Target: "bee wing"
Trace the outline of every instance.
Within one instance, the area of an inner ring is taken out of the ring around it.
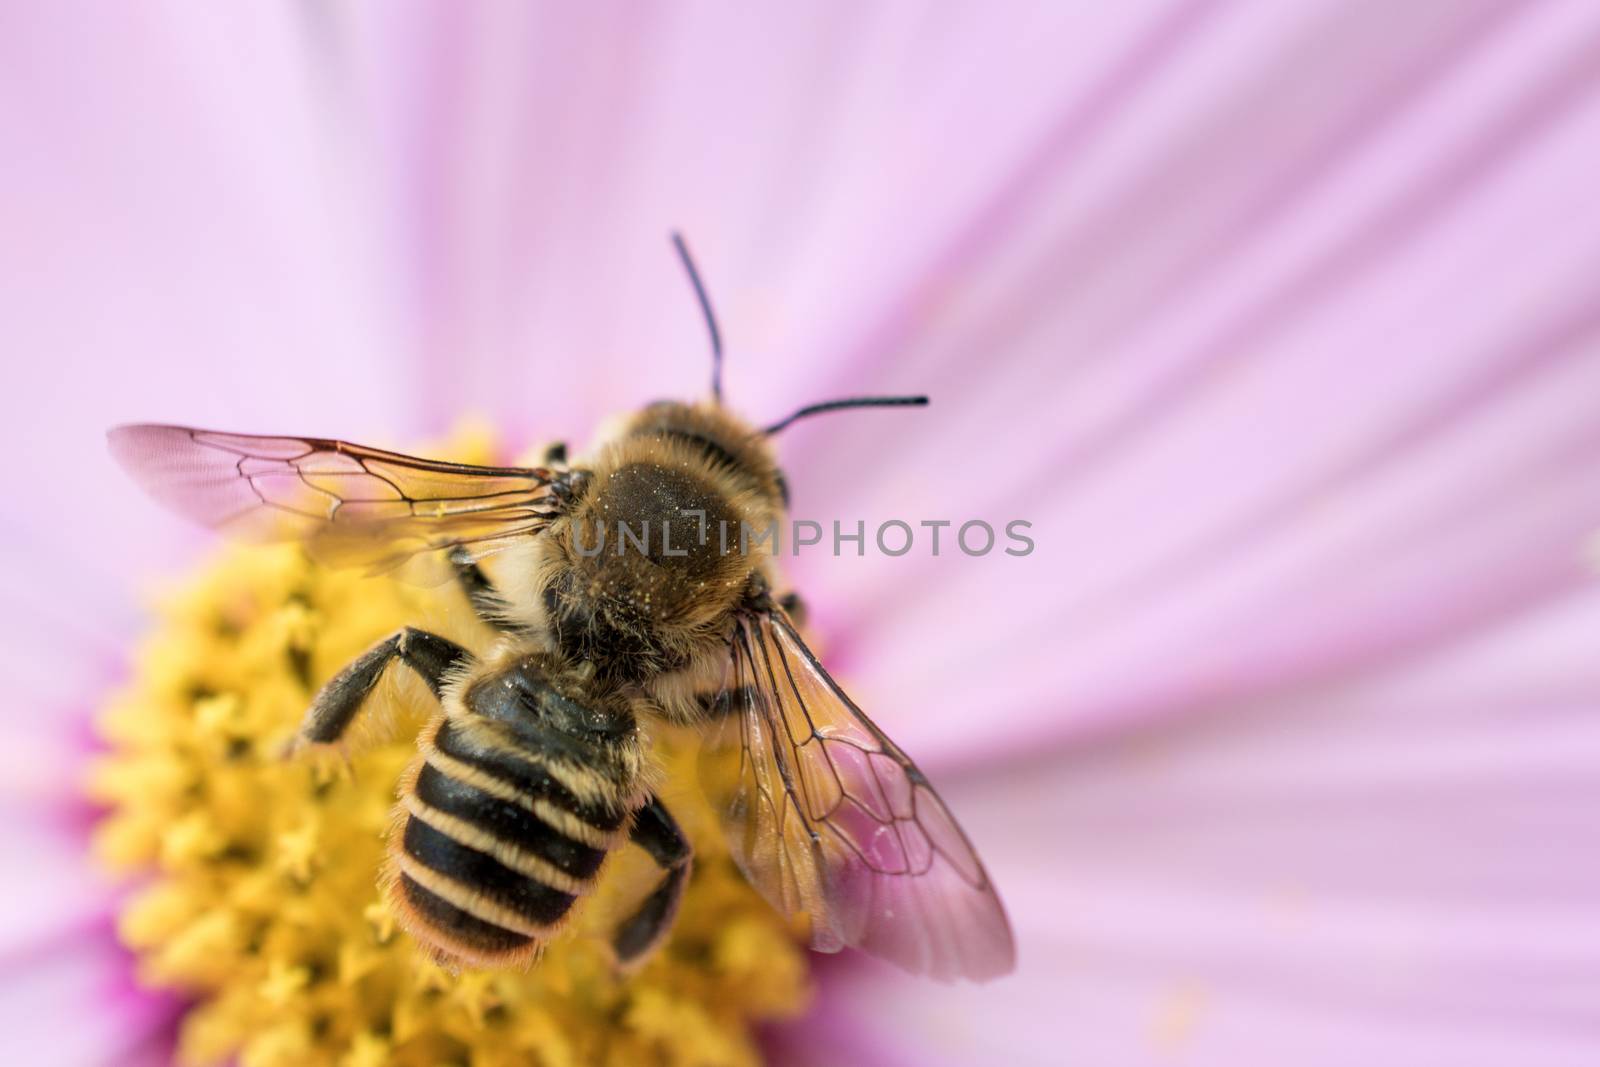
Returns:
[[[982,980],[1011,971],[1015,961],[1014,938],[999,898],[972,846],[939,796],[910,758],[862,713],[808,650],[785,615],[778,609],[742,620],[735,633],[729,681],[713,710],[722,714],[710,728],[703,763],[708,791],[719,800],[733,855],[751,882],[783,913],[809,915],[813,948],[831,952],[846,946],[859,947],[909,970],[947,981],[959,977]]]
[[[460,546],[486,551],[545,526],[554,512],[549,470],[483,467],[423,459],[331,439],[233,434],[168,425],[129,425],[110,430],[108,439],[113,456],[157,500],[179,513],[234,536],[252,540],[301,540],[316,560],[334,566],[363,566],[374,574],[393,570],[418,554]]]

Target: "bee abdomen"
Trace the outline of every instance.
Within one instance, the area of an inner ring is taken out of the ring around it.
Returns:
[[[509,961],[530,956],[537,951],[540,941],[534,937],[480,918],[472,912],[454,904],[425,887],[408,874],[401,872],[391,884],[391,900],[404,925],[429,946],[446,955],[477,962]]]
[[[522,806],[501,799],[470,784],[451,779],[432,765],[423,765],[413,791],[404,799],[409,812],[454,838],[495,856],[508,866],[569,892],[581,892],[598,871],[606,854],[605,850],[570,838]]]
[[[394,851],[393,898],[411,933],[444,954],[482,963],[508,962],[532,954],[559,926],[586,885],[557,869],[518,852],[473,826],[434,811],[412,794],[405,797],[406,819]]]
[[[576,893],[552,887],[537,877],[514,868],[489,851],[483,851],[440,830],[413,814],[408,818],[401,845],[401,870],[446,900],[484,920],[534,937],[550,930],[562,920],[576,898]]]
[[[583,802],[535,756],[512,748],[489,744],[445,721],[422,737],[421,748],[428,763],[445,772],[447,777],[476,786],[480,791],[530,810],[546,822],[563,830],[565,835],[602,848],[618,842],[625,833],[626,805],[619,803],[611,805]]]
[[[443,720],[423,731],[421,760],[402,784],[403,830],[394,837],[391,849],[391,899],[402,922],[414,935],[441,954],[485,965],[514,964],[532,956],[567,916],[575,901],[593,885],[614,837],[626,832],[626,817],[579,802],[532,759],[514,751],[488,750]]]

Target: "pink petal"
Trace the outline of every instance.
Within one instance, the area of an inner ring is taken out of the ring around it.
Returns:
[[[982,373],[948,385],[954,401],[928,413],[930,441],[910,416],[838,423],[829,455],[877,456],[860,481],[813,514],[947,518],[1030,519],[1038,549],[1027,559],[961,557],[947,529],[943,554],[894,560],[814,557],[795,566],[843,670],[924,759],[968,759],[1184,708],[1198,708],[1388,655],[1584,581],[1579,547],[1600,522],[1591,416],[1600,232],[1585,209],[1600,121],[1590,90],[1596,23],[1583,5],[1551,6],[1480,35],[1459,6],[1433,9],[1441,24],[1403,27],[1412,43],[1401,91],[1360,138],[1351,129],[1366,82],[1300,116],[1310,128],[1218,163],[1204,142],[1156,141],[1159,157],[1122,159],[1122,180],[1057,228],[1065,266],[1093,252],[1084,272],[1126,269],[1144,287],[1116,328],[1083,335],[1100,304],[1038,295]],[[1157,197],[1118,207],[1121,188],[1143,189],[1163,173],[1206,173],[1197,211],[1241,212],[1268,171],[1309,167],[1296,204],[1239,231],[1184,282],[1157,289],[1153,265],[1208,248],[1191,229],[1143,228]],[[969,300],[954,307],[935,347],[968,345],[1012,305]],[[1074,230],[1125,217],[1125,243],[1079,247]],[[1221,129],[1247,128],[1256,96],[1222,98]],[[1386,36],[1351,52],[1352,71],[1398,45]],[[1148,90],[1199,92],[1179,66]],[[1278,40],[1251,61],[1288,79]]]
[[[441,414],[480,406],[530,432],[587,435],[597,415],[663,396],[702,396],[709,371],[704,332],[686,283],[667,246],[667,230],[681,227],[702,264],[729,343],[728,392],[739,408],[766,419],[818,398],[863,314],[877,313],[953,229],[965,223],[1080,91],[1115,96],[1115,86],[1102,86],[1098,57],[1137,49],[1153,58],[1205,16],[1208,4],[1186,14],[1147,4],[1121,5],[1089,21],[1069,8],[1038,4],[998,21],[981,8],[882,8],[865,17],[851,5],[652,15],[624,6],[480,9],[361,7],[337,27],[353,79],[348,102],[364,129],[371,129],[384,200],[403,222],[418,332],[435,364],[427,384]],[[851,390],[878,384],[856,377]]]
[[[1006,895],[1022,952],[1017,976],[982,987],[930,987],[861,965],[830,976],[826,1010],[845,1012],[851,1027],[900,1042],[910,1063],[1091,1063],[1390,1062],[1569,1064],[1590,1056],[1588,992],[1600,978],[1599,827],[1593,818],[1600,739],[1592,723],[1600,661],[1577,640],[1600,631],[1600,595],[1590,590],[1365,679],[1260,702],[1205,725],[1154,732],[946,785]]]
[[[8,1062],[47,1064],[111,1064],[141,1067],[170,1063],[178,1002],[124,985],[119,975],[128,967],[124,952],[115,944],[107,921],[76,931],[25,954],[13,951],[4,957],[5,973],[0,979],[0,1053]]]
[[[393,371],[392,323],[377,314],[373,289],[381,260],[364,214],[354,208],[351,171],[334,150],[315,83],[305,77],[305,44],[292,8],[266,8],[224,19],[182,17],[150,7],[110,10],[69,4],[12,13],[0,49],[0,78],[7,84],[0,128],[11,151],[0,179],[0,223],[10,253],[0,258],[0,308],[15,381],[0,397],[0,416],[11,435],[8,492],[16,502],[3,535],[8,553],[97,561],[119,581],[153,558],[173,562],[193,554],[177,522],[151,508],[112,466],[103,439],[109,425],[132,419],[395,438],[411,416],[409,385]]]

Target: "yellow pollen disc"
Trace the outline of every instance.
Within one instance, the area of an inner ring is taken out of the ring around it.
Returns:
[[[805,954],[789,929],[734,868],[696,782],[694,744],[687,735],[656,731],[663,797],[696,847],[695,871],[674,928],[660,953],[630,977],[617,974],[605,944],[610,930],[653,886],[660,873],[636,848],[621,849],[540,959],[525,970],[454,972],[437,964],[397,925],[378,887],[401,773],[417,753],[416,734],[436,706],[425,687],[402,669],[391,669],[340,753],[283,754],[315,689],[372,643],[409,623],[484,652],[496,641],[452,585],[426,588],[315,567],[295,546],[229,548],[162,603],[156,626],[138,652],[132,682],[110,700],[99,721],[108,750],[91,775],[90,792],[109,809],[94,842],[102,861],[144,887],[120,915],[120,936],[139,956],[142,982],[183,992],[194,1000],[181,1029],[179,1057],[189,1065],[237,1061],[244,1067],[354,1067],[383,1064],[540,1065],[547,1067],[672,1064],[737,1067],[759,1063],[756,1027],[801,1012],[810,990]],[[468,462],[495,462],[491,440],[482,433],[427,454]]]

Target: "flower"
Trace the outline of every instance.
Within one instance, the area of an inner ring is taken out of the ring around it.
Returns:
[[[2,1039],[61,1062],[126,1062],[174,1009],[127,995],[96,890],[55,813],[72,788],[73,748],[143,622],[130,576],[190,565],[203,541],[155,514],[103,460],[99,431],[115,421],[152,418],[404,444],[478,410],[514,439],[587,433],[604,414],[702,388],[703,338],[664,233],[682,227],[697,250],[729,339],[728,396],[760,418],[835,394],[928,391],[935,407],[798,424],[783,442],[799,514],[825,519],[1028,519],[1039,548],[1026,559],[926,554],[794,560],[831,667],[942,787],[1003,889],[1021,945],[1018,975],[982,988],[916,984],[851,956],[818,964],[812,1012],[773,1037],[772,1053],[799,1062],[1412,1062],[1587,1063],[1594,935],[1595,582],[1586,549],[1600,525],[1596,435],[1596,14],[1589,4],[1175,5],[834,8],[269,8],[176,16],[157,8],[20,12],[0,45],[8,88],[3,321],[21,387],[3,393],[13,464],[5,538],[18,567],[6,580],[8,857],[27,854],[32,880],[6,889],[8,976]]]

